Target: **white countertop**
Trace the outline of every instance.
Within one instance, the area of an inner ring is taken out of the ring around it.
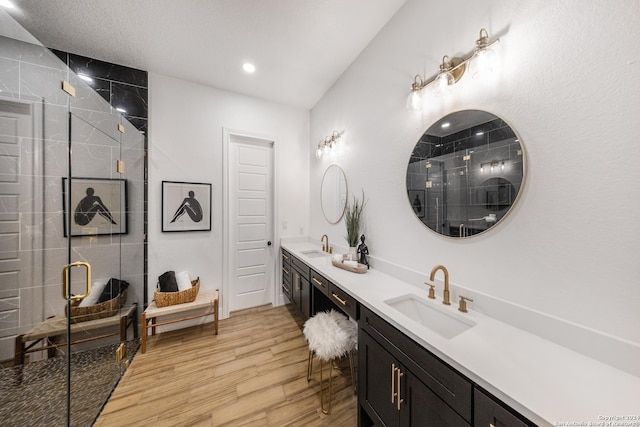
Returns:
[[[412,339],[448,363],[471,380],[490,392],[527,418],[540,425],[608,425],[640,426],[640,378],[525,331],[474,311],[473,304],[469,304],[467,313],[457,312],[457,300],[449,306],[442,305],[442,288],[436,288],[436,300],[427,299],[427,285],[423,289],[373,269],[364,274],[352,273],[331,265],[331,256],[309,257],[301,252],[320,248],[310,243],[281,243],[283,247],[318,272],[333,282]],[[474,321],[476,325],[449,340],[444,338],[388,305],[383,301],[413,293],[429,304],[437,304],[439,309],[450,310],[451,315]]]

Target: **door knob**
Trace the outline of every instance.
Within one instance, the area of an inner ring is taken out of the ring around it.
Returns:
[[[269,240],[267,243],[268,246],[271,246],[272,244],[271,240],[270,242]]]

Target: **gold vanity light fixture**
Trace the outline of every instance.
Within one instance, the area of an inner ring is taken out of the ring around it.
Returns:
[[[489,48],[500,40],[498,38],[490,42],[487,30],[483,28],[480,31],[479,37],[475,44],[474,52],[469,56],[465,58],[444,56],[440,65],[438,74],[433,78],[428,80],[417,74],[411,86],[411,91],[407,99],[407,108],[414,111],[418,111],[422,109],[424,104],[425,88],[433,85],[434,93],[436,97],[449,93],[451,90],[451,86],[458,82],[465,73],[468,64],[473,78],[477,78],[492,71],[495,67],[495,52]]]
[[[336,150],[339,144],[340,137],[342,136],[342,132],[338,132],[337,130],[334,130],[331,136],[328,136],[320,140],[317,147],[316,154],[316,158],[319,159],[324,155],[328,153],[333,150]]]

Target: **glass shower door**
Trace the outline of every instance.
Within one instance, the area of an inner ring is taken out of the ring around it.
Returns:
[[[68,263],[63,269],[63,284],[67,308],[68,336],[67,356],[68,366],[67,385],[68,425],[86,425],[95,419],[121,375],[120,356],[126,337],[121,337],[120,318],[126,304],[128,283],[122,279],[121,254],[122,235],[127,233],[127,182],[117,170],[116,165],[121,156],[121,143],[118,133],[119,115],[104,113],[96,122],[95,115],[73,105],[82,101],[73,99],[69,114],[69,174],[63,181],[65,200],[65,234],[68,244]],[[105,344],[98,341],[111,335],[117,336]]]

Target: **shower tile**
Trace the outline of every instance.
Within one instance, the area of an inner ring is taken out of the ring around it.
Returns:
[[[85,129],[88,128],[95,128],[109,136],[109,137],[115,141],[120,141],[120,132],[118,131],[119,115],[115,111],[109,110],[105,112],[101,111],[93,111],[82,109],[73,108],[71,109],[73,117],[72,130],[74,133],[74,141],[76,137],[76,130],[74,125]],[[92,131],[86,131],[85,135],[92,135]]]
[[[122,114],[129,116],[144,118],[148,118],[148,107],[147,103],[148,95],[148,90],[145,88],[112,82],[111,103],[115,108],[122,108],[126,111]]]
[[[107,80],[130,83],[131,84],[144,87],[148,87],[148,79],[146,71],[109,63],[86,57],[70,53],[69,56],[69,66],[75,73],[85,73],[89,75]]]
[[[76,74],[72,73],[69,79],[70,83],[76,90],[76,96],[70,98],[70,104],[72,108],[82,109],[94,111],[101,111],[110,112],[109,96],[105,98],[96,92],[96,87],[100,86],[97,81],[89,83],[80,78]],[[107,81],[107,94],[108,95],[109,85]],[[104,80],[101,85],[104,86]]]
[[[19,62],[15,60],[0,57],[0,95],[10,97],[19,97]]]
[[[22,62],[20,68],[20,90],[21,96],[31,98],[44,99],[46,103],[57,105],[67,105],[68,101],[69,95],[61,89],[61,81],[65,80],[69,77],[64,70],[60,70]]]

